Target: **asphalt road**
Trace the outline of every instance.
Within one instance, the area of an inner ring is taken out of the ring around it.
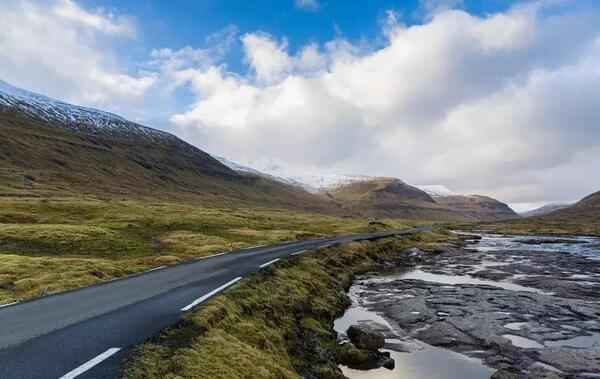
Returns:
[[[112,379],[118,376],[121,364],[129,349],[139,344],[180,320],[183,314],[250,274],[270,265],[285,257],[332,244],[380,238],[396,234],[409,234],[421,229],[407,231],[378,233],[305,241],[245,249],[169,267],[163,268],[85,288],[49,296],[0,308],[0,379],[68,379],[77,378]]]

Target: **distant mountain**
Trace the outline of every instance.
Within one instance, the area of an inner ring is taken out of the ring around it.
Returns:
[[[529,211],[519,213],[523,217],[531,217],[542,216],[556,211],[562,209],[566,208],[570,206],[570,204],[548,204],[543,206]]]
[[[412,186],[396,178],[381,178],[370,176],[328,174],[320,175],[307,175],[286,177],[269,174],[228,160],[224,158],[217,158],[227,166],[239,172],[250,172],[289,184],[299,186],[312,193],[324,195],[329,199],[334,201],[344,210],[371,216],[384,215],[390,217],[417,218],[429,218],[449,220],[490,221],[518,218],[519,216],[507,205],[489,197],[473,195],[469,196],[458,194],[441,185],[434,185]]]
[[[600,192],[596,192],[584,198],[573,205],[544,214],[498,224],[492,227],[504,233],[511,233],[520,234],[524,233],[537,234],[556,234],[563,235],[568,234],[591,235],[600,236]]]
[[[454,195],[450,196],[444,196],[436,197],[435,200],[437,203],[457,212],[468,218],[472,218],[481,221],[492,221],[514,219],[521,218],[518,214],[506,204],[490,197],[478,195]]]
[[[596,224],[600,223],[600,191],[588,196],[571,206],[564,208],[540,217],[543,219],[554,220],[564,220],[570,222],[584,222]]]
[[[415,219],[456,220],[464,220],[471,219],[440,205],[427,193],[396,178],[373,178],[368,180],[355,181],[344,185],[339,185],[321,193],[337,203],[343,209],[366,216],[380,216]]]
[[[4,82],[0,83],[0,196],[33,196],[94,194],[104,196],[134,196],[188,198],[209,202],[245,204],[299,208],[333,213],[336,209],[330,202],[296,187],[247,172],[243,173],[231,169],[203,151],[168,133],[140,125],[110,113],[66,103],[14,87]]]

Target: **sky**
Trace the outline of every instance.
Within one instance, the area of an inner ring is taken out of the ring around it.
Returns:
[[[467,0],[219,0],[188,1],[80,0],[2,0],[0,19],[0,79],[17,86],[77,104],[103,109],[175,134],[207,152],[272,173],[286,175],[348,174],[397,177],[416,185],[444,185],[455,192],[491,195],[521,210],[549,203],[574,201],[600,189],[600,71],[600,5],[592,0],[471,1]]]

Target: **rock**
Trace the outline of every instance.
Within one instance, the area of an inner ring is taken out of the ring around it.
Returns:
[[[346,334],[350,340],[357,348],[371,351],[375,351],[379,349],[384,347],[385,343],[384,335],[380,332],[373,329],[370,325],[366,324],[360,325],[353,325],[349,327]]]
[[[425,252],[418,248],[415,247],[404,250],[403,252],[411,258],[420,258],[424,256],[425,254]]]
[[[513,367],[509,368],[503,369],[497,371],[492,375],[491,379],[528,379],[527,375],[521,371]]]

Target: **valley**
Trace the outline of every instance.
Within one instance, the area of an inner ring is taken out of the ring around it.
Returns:
[[[543,373],[550,367],[566,372],[586,373],[596,367],[568,363],[551,354],[544,358],[501,339],[474,338],[478,334],[500,335],[503,322],[520,325],[530,321],[497,315],[521,302],[515,291],[529,291],[540,317],[550,313],[548,296],[561,296],[561,307],[597,312],[581,302],[595,301],[594,287],[579,287],[589,275],[582,258],[568,258],[553,250],[537,255],[545,235],[557,235],[554,242],[561,243],[571,235],[599,235],[599,194],[594,194],[573,205],[542,210],[529,217],[521,217],[506,204],[488,196],[453,193],[441,186],[413,186],[398,178],[353,175],[325,177],[287,177],[266,173],[207,153],[169,133],[149,128],[109,113],[68,104],[0,83],[0,313],[12,327],[4,341],[14,341],[0,351],[12,364],[4,366],[6,378],[23,369],[24,349],[39,357],[47,346],[71,338],[78,353],[58,348],[52,358],[28,368],[34,377],[48,364],[57,374],[88,359],[106,343],[88,344],[78,338],[82,330],[103,330],[105,324],[119,322],[122,338],[94,373],[98,377],[153,378],[178,373],[184,376],[244,377],[244,365],[229,366],[231,361],[256,362],[252,377],[360,378],[388,374],[387,369],[363,370],[377,362],[391,366],[389,355],[343,344],[345,332],[335,320],[347,308],[375,304],[361,312],[394,321],[401,327],[379,328],[392,342],[396,364],[424,375],[422,363],[412,357],[433,356],[458,364],[460,374],[479,378],[504,369]],[[523,266],[499,253],[464,250],[460,237],[448,231],[455,229],[531,236],[530,243],[519,247],[519,253],[533,265]],[[46,318],[10,317],[25,307],[40,307],[34,314],[45,314],[44,303],[80,296],[88,290],[111,302],[85,306],[87,299],[61,306],[59,311],[78,313]],[[458,344],[448,342],[456,333],[441,323],[425,333],[423,314],[443,320],[457,312],[478,328],[457,333],[472,336]],[[539,345],[561,340],[554,330],[542,333],[538,325],[510,332],[509,341],[531,340]],[[564,339],[584,339],[595,331],[582,315]],[[445,306],[460,307],[474,296],[478,299],[497,297],[496,303],[460,311]],[[378,272],[418,266],[409,276],[380,280]],[[442,296],[456,300],[426,308],[421,297]],[[538,273],[533,266],[549,271],[550,262],[560,262],[570,273]],[[439,284],[435,279],[474,275],[478,266],[477,279]],[[200,294],[206,294],[190,304],[208,303],[183,315],[179,308]],[[480,363],[465,366],[460,360],[463,352]],[[134,332],[135,319],[148,325],[144,332]],[[486,314],[492,325],[481,325],[476,314]],[[263,319],[265,309],[275,312],[272,319]],[[400,298],[386,302],[380,299],[400,294]],[[18,327],[29,321],[36,327]],[[352,280],[369,272],[367,279]],[[224,295],[208,300],[223,289]],[[156,314],[144,309],[157,306]],[[502,282],[502,292],[493,286]],[[183,357],[187,364],[175,364]]]

